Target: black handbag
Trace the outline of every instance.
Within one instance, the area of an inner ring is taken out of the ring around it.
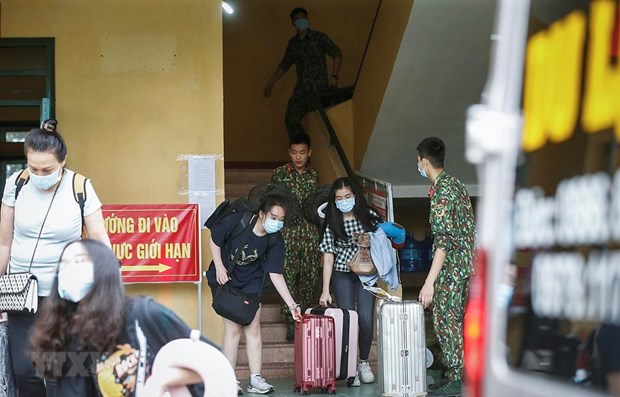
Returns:
[[[260,306],[261,294],[256,294],[252,297],[250,297],[242,291],[236,288],[225,285],[219,285],[216,290],[212,306],[217,314],[240,325],[247,326],[253,321]]]
[[[259,308],[262,294],[262,285],[261,288],[261,293],[248,295],[239,289],[226,285],[218,285],[213,298],[212,306],[217,314],[227,319],[243,326],[247,326],[253,321]],[[239,246],[244,248],[249,238],[249,234],[256,223],[256,219],[250,221],[244,232],[246,233]],[[232,265],[229,270],[229,275],[235,267],[241,253],[239,249],[235,254],[232,261]],[[267,275],[263,274],[263,287]]]

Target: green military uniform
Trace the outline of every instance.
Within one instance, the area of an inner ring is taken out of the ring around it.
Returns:
[[[306,36],[302,39],[296,35],[289,40],[285,54],[279,65],[280,69],[285,72],[294,64],[296,65],[297,81],[293,94],[289,100],[285,117],[285,122],[289,137],[303,130],[301,123],[302,118],[309,112],[315,110],[312,98],[314,92],[327,92],[328,86],[326,54],[333,58],[341,56],[341,51],[331,39],[324,33],[308,29]]]
[[[475,225],[471,201],[464,185],[458,180],[442,171],[436,179],[430,193],[431,207],[429,220],[434,237],[434,250],[440,249],[447,254],[442,268],[435,282],[432,313],[434,326],[442,352],[441,361],[448,368],[444,378],[450,380],[461,380],[463,375],[463,320],[466,301],[468,281],[473,271],[473,253],[475,234]]]
[[[318,247],[319,243],[319,233],[317,227],[312,224],[304,217],[300,216],[295,222],[283,229],[282,233],[285,241],[285,253],[284,276],[288,287],[296,302],[305,307],[311,305],[319,275],[320,264]],[[306,197],[319,188],[319,180],[317,171],[309,165],[300,173],[296,171],[293,164],[289,163],[274,169],[271,181],[281,183],[291,191],[301,205]],[[289,327],[293,327],[293,321],[287,305],[283,303],[283,313]]]

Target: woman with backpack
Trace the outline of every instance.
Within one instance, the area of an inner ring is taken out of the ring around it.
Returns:
[[[90,237],[110,247],[110,241],[104,226],[100,200],[94,190],[91,182],[65,167],[67,156],[67,146],[56,128],[56,120],[48,120],[39,128],[30,130],[24,142],[24,150],[27,162],[27,169],[15,173],[6,180],[0,215],[0,275],[7,273],[31,273],[38,278],[39,307],[52,290],[59,257],[66,244],[81,238],[83,225]],[[36,376],[35,369],[27,355],[28,334],[38,314],[25,313],[9,313],[9,347],[17,388],[20,396],[46,397],[46,384]],[[47,382],[47,389],[53,389],[53,382]],[[78,191],[82,195],[78,200]]]
[[[338,308],[357,311],[359,318],[359,353],[358,374],[353,382],[353,386],[360,386],[360,380],[365,383],[370,383],[374,382],[374,376],[368,363],[368,359],[372,342],[375,301],[375,296],[363,288],[362,284],[358,275],[352,272],[349,266],[350,261],[358,250],[358,246],[352,242],[354,233],[375,232],[378,224],[382,221],[378,214],[368,205],[358,186],[348,177],[337,178],[332,185],[326,209],[319,251],[323,253],[322,261],[323,265],[323,288],[319,303],[322,307],[326,307],[333,302],[330,293],[330,282],[334,291]]]
[[[248,213],[237,213],[228,216],[211,229],[210,249],[213,261],[206,275],[213,293],[215,307],[218,300],[218,294],[229,288],[244,294],[251,301],[260,301],[265,278],[269,276],[275,288],[289,308],[294,319],[298,322],[301,317],[300,306],[294,302],[284,279],[283,270],[285,247],[280,231],[284,225],[288,205],[284,197],[276,193],[266,193],[257,214],[250,214],[248,223],[241,233],[236,232],[244,217],[248,217]],[[238,348],[241,334],[245,334],[250,373],[249,384],[246,390],[250,393],[266,394],[274,391],[274,387],[261,376],[262,358],[262,342],[260,324],[261,305],[257,305],[257,310],[247,326],[222,316],[225,327],[222,350],[233,368],[235,368]],[[238,394],[244,394],[239,383]]]
[[[30,347],[30,355],[40,374],[57,380],[56,395],[64,397],[128,396],[140,396],[146,379],[150,376],[154,358],[161,347],[173,340],[190,337],[191,329],[170,310],[147,297],[126,298],[119,270],[119,262],[111,249],[97,241],[86,239],[70,243],[63,251],[57,271],[54,276],[52,291],[45,301],[33,326]],[[192,370],[178,375],[180,384],[199,382],[200,378]],[[193,396],[203,395],[195,385],[191,390]]]

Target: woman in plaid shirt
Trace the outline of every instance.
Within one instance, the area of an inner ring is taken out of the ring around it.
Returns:
[[[323,308],[332,303],[330,292],[330,280],[332,283],[338,307],[349,310],[356,310],[359,318],[359,354],[358,373],[352,386],[360,386],[360,380],[365,383],[371,383],[375,380],[367,360],[372,343],[375,299],[374,295],[364,289],[358,276],[351,272],[348,263],[359,248],[351,242],[353,233],[368,232],[375,232],[377,224],[382,221],[378,214],[368,205],[358,186],[349,177],[343,177],[336,180],[332,185],[326,211],[325,221],[323,226],[321,242],[319,249],[323,254],[323,288],[319,303]]]

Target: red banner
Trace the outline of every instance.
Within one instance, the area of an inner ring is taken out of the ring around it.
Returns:
[[[374,189],[369,189],[365,192],[369,203],[379,214],[384,220],[388,220],[387,211],[387,196],[385,192]]]
[[[106,229],[109,235],[115,255],[121,260],[122,279],[126,283],[148,283],[201,282],[199,212],[197,204],[128,204],[126,205],[103,205],[102,209]]]

